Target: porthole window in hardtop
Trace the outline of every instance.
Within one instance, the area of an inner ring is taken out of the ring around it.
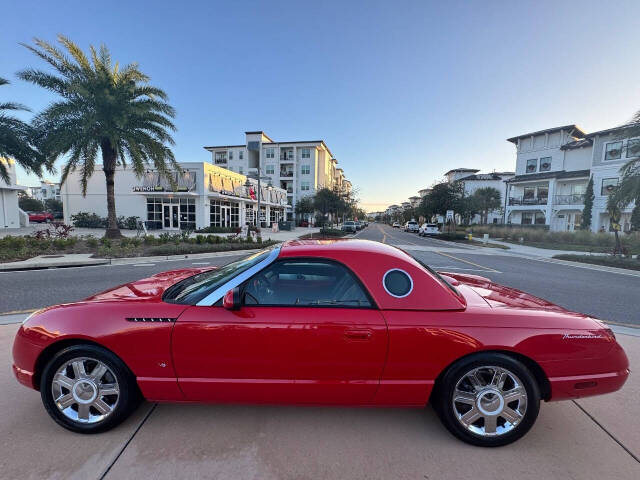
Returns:
[[[413,288],[413,280],[407,272],[399,269],[391,269],[384,274],[383,281],[383,285],[387,293],[392,296],[398,298],[403,298],[410,294]]]

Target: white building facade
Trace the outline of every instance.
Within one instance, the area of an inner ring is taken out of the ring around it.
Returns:
[[[4,164],[7,169],[9,177],[9,183],[0,178],[0,228],[4,229],[9,228],[20,228],[20,212],[18,202],[18,193],[25,190],[27,188],[17,185],[15,164],[12,159],[0,158],[0,162]]]
[[[151,168],[140,179],[131,168],[117,168],[115,175],[115,199],[117,216],[136,216],[147,223],[148,228],[159,230],[191,230],[209,227],[241,227],[247,224],[258,225],[258,195],[260,195],[260,213],[261,225],[265,227],[284,219],[288,210],[285,190],[263,184],[258,192],[257,181],[243,175],[205,162],[180,163],[183,172],[173,174],[174,185]],[[80,184],[80,173],[76,171],[69,175],[61,190],[65,223],[72,223],[72,216],[80,212],[94,213],[102,217],[107,217],[106,187],[104,177],[99,170],[89,179],[86,196],[82,195]]]
[[[274,141],[262,131],[245,132],[245,145],[208,146],[203,148],[211,152],[213,164],[250,177],[259,175],[263,182],[285,190],[288,204],[292,207],[289,213],[291,217],[300,198],[313,195],[322,188],[328,188],[343,194],[351,194],[351,183],[345,177],[343,169],[337,167],[337,161],[323,140],[279,142]]]
[[[33,198],[43,202],[50,199],[61,201],[60,190],[60,184],[46,180],[41,180],[40,186],[27,187],[26,190],[27,194]]]
[[[511,224],[534,225],[547,225],[552,231],[573,231],[581,228],[586,189],[590,178],[594,181],[594,198],[591,227],[592,231],[609,231],[611,226],[606,209],[607,199],[612,190],[620,182],[620,168],[629,160],[640,157],[640,138],[623,138],[624,126],[587,134],[574,124],[535,132],[507,139],[517,147],[516,176],[507,182],[508,199],[505,211],[506,222]],[[621,225],[623,231],[630,230],[630,218],[634,203],[623,210]]]

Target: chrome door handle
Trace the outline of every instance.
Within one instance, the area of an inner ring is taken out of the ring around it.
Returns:
[[[367,340],[371,338],[372,334],[371,330],[347,330],[345,333],[345,337],[349,339],[356,340]]]

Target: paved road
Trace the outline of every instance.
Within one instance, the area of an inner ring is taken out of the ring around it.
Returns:
[[[639,301],[640,277],[635,273],[627,275],[605,271],[593,266],[569,266],[565,264],[516,256],[499,249],[466,246],[429,238],[424,238],[379,224],[371,224],[368,228],[358,233],[357,237],[400,246],[435,269],[480,274],[500,283],[518,288],[573,310],[592,315],[605,320],[626,324],[640,325]],[[237,256],[212,257],[204,259],[193,259],[132,265],[117,265],[0,273],[0,313],[27,310],[58,303],[75,301],[119,284],[145,277],[169,269],[206,265],[222,265],[234,260]]]
[[[484,276],[499,283],[514,287],[543,298],[547,299],[568,309],[595,316],[604,320],[627,324],[640,325],[640,277],[636,273],[624,274],[608,272],[593,266],[571,266],[553,261],[516,256],[500,249],[480,247],[470,247],[429,238],[425,238],[380,224],[371,224],[368,228],[358,233],[358,237],[400,246],[435,269],[463,273],[467,272]]]
[[[168,270],[190,267],[213,266],[224,265],[238,258],[235,254],[208,258],[165,261],[150,263],[63,268],[55,269],[8,272],[0,272],[0,314],[12,311],[22,311],[56,304],[76,301],[115,286]]]

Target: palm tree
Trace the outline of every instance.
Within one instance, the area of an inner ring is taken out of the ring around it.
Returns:
[[[45,155],[49,168],[61,156],[68,155],[62,170],[61,183],[65,181],[71,172],[80,169],[82,192],[86,195],[87,184],[96,167],[96,159],[99,149],[102,157],[102,169],[105,175],[107,198],[108,223],[105,235],[108,239],[122,236],[117,225],[114,192],[115,167],[130,164],[135,173],[141,177],[147,166],[152,164],[160,174],[172,181],[171,170],[181,171],[170,148],[165,144],[175,144],[168,130],[175,131],[172,120],[176,112],[167,102],[167,95],[163,90],[149,85],[149,77],[140,71],[136,62],[120,68],[117,62],[113,63],[108,49],[103,44],[98,51],[91,45],[89,58],[74,42],[59,34],[58,41],[64,50],[39,39],[34,40],[35,46],[23,45],[55,69],[54,74],[30,68],[19,73],[19,77],[58,94],[61,98],[35,117],[33,124],[37,132],[38,145]]]
[[[40,158],[37,151],[33,149],[31,144],[32,130],[28,124],[14,117],[10,112],[21,111],[29,111],[26,107],[16,103],[6,102],[0,104],[0,178],[9,184],[9,172],[6,163],[1,159],[6,158],[12,158],[26,170],[40,175]],[[9,84],[8,80],[0,77],[0,86]]]
[[[488,213],[501,207],[501,196],[500,191],[492,187],[484,187],[475,191],[473,195],[476,204],[481,213],[481,223],[486,224],[488,220]]]

